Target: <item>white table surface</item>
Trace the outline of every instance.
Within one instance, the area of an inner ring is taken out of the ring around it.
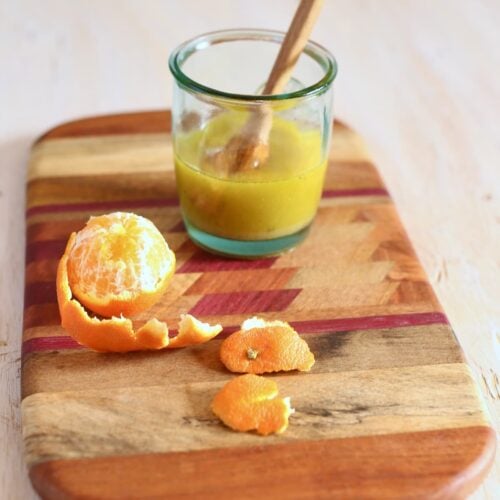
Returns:
[[[341,67],[336,85],[336,114],[363,135],[395,200],[414,245],[457,334],[498,429],[500,410],[499,362],[500,344],[500,0],[328,0],[312,37],[335,53]],[[178,43],[201,32],[230,27],[286,28],[296,4],[296,0],[43,0],[0,0],[0,499],[36,499],[23,464],[19,398],[20,346],[22,322],[24,247],[24,177],[30,144],[41,132],[57,124],[77,117],[129,110],[140,110],[169,107],[171,100],[171,78],[167,66],[167,55]],[[499,462],[472,499],[499,499]]]

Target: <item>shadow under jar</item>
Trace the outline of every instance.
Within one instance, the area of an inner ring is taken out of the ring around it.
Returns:
[[[327,50],[310,41],[298,61],[291,79],[282,94],[261,95],[285,34],[280,32],[260,30],[228,30],[202,35],[179,46],[170,56],[169,67],[175,78],[172,115],[176,179],[183,218],[189,235],[194,242],[209,251],[230,256],[251,258],[276,254],[293,247],[305,238],[321,198],[331,136],[333,84],[337,69],[335,60]],[[245,168],[233,160],[238,154],[231,155],[235,137],[245,139],[248,123],[258,115],[267,117],[266,154]]]

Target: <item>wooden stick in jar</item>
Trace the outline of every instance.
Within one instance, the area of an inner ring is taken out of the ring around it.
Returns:
[[[259,167],[266,161],[269,155],[269,149],[268,140],[272,125],[272,108],[264,104],[255,109],[238,135],[234,136],[222,150],[216,154],[215,165],[218,172],[227,174]],[[305,46],[322,7],[324,0],[301,0],[293,19],[288,30],[262,93],[263,95],[276,94],[283,92],[290,78],[297,61]]]

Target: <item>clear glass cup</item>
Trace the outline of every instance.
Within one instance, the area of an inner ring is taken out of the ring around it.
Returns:
[[[283,93],[274,95],[261,94],[285,34],[280,32],[263,30],[225,30],[202,35],[179,46],[170,56],[169,67],[175,79],[172,114],[172,127],[177,187],[184,221],[190,238],[200,246],[215,253],[248,258],[277,254],[296,245],[306,236],[319,204],[326,170],[332,123],[333,82],[337,71],[335,59],[327,50],[310,41],[298,61],[291,80]],[[241,160],[241,152],[248,152],[246,162]]]

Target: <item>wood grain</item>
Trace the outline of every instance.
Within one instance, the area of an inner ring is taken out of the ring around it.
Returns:
[[[164,181],[161,167],[171,156],[168,134],[137,134],[132,138],[123,127],[120,135],[66,139],[64,127],[58,129],[58,136],[42,140],[35,147],[28,190],[23,390],[22,406],[26,455],[29,467],[62,460],[187,452],[214,451],[226,448],[269,447],[325,441],[455,429],[468,433],[488,427],[488,419],[456,340],[437,301],[374,166],[358,150],[363,144],[351,130],[341,125],[334,140],[343,154],[332,154],[319,211],[306,241],[293,251],[280,256],[253,260],[229,260],[204,253],[187,239],[176,198],[157,191],[157,198],[149,198],[148,184],[155,174]],[[264,441],[256,435],[229,433],[210,412],[210,400],[231,375],[222,367],[218,355],[219,339],[208,345],[172,353],[136,353],[123,356],[98,355],[80,347],[59,327],[53,274],[70,232],[88,216],[120,207],[148,215],[175,247],[178,267],[167,294],[149,311],[135,317],[137,326],[153,315],[173,325],[181,312],[190,312],[203,320],[220,322],[231,332],[247,317],[253,314],[290,321],[307,338],[318,359],[313,371],[305,375],[276,375],[282,394],[291,395],[295,409],[294,424],[284,436],[273,436]],[[106,181],[83,197],[74,198],[74,188],[87,179],[106,177]],[[352,161],[378,183],[369,189],[359,187],[360,177],[344,166]],[[124,164],[124,176],[136,178],[129,188],[135,194],[127,201],[118,169]],[[344,190],[336,189],[336,171],[346,172]],[[138,174],[133,171],[144,153],[147,157]],[[323,485],[316,485],[316,495],[327,494]],[[130,491],[127,480],[119,491]],[[144,496],[151,497],[153,489],[144,489]]]
[[[143,133],[152,134],[166,132],[170,131],[170,120],[171,116],[169,111],[151,111],[148,117],[139,113],[119,113],[119,120],[116,119],[118,115],[108,115],[99,122],[97,124],[93,116],[86,119],[79,119],[53,128],[38,138],[36,142],[41,142],[46,139],[50,139],[64,137],[74,137],[79,138],[87,136],[112,135],[128,135],[136,133]]]
[[[437,498],[448,499],[465,498],[477,485],[477,480],[489,466],[494,456],[492,430],[486,427],[403,434],[294,443],[269,447],[234,448],[186,453],[155,454],[83,460],[48,461],[32,468],[30,474],[33,482],[44,498],[101,498],[118,499],[122,493],[123,478],[127,478],[127,498],[143,499],[146,491],[150,498],[177,498],[244,499],[275,498],[305,499],[320,498],[350,499],[369,498]],[[352,487],[352,477],[356,477],[356,491]],[[276,481],[276,470],[280,471],[281,481]],[[155,479],[144,484],[144,476]],[[200,477],[207,478],[202,486],[199,481]],[[425,470],[435,470],[434,474],[428,475]],[[323,493],[318,494],[319,484]],[[363,463],[362,475],[359,467]]]
[[[86,349],[49,350],[27,354],[23,363],[23,397],[37,393],[53,393],[63,391],[81,391],[90,387],[101,390],[152,385],[161,385],[166,379],[175,383],[187,383],[192,380],[226,380],[229,376],[219,359],[219,350],[222,340],[215,339],[206,345],[184,350],[161,352],[141,352],[124,355],[102,355]],[[328,373],[400,367],[411,367],[438,364],[460,363],[464,360],[456,345],[456,340],[447,325],[435,325],[370,330],[359,330],[304,334],[309,345],[317,360],[312,373]]]
[[[151,385],[111,390],[84,390],[53,393],[43,392],[26,397],[22,402],[23,430],[28,466],[49,460],[140,454],[146,451],[156,453],[253,446],[271,447],[279,443],[319,440],[481,426],[488,425],[468,370],[463,364],[363,370],[336,373],[320,370],[307,375],[273,375],[282,394],[290,397],[295,410],[286,433],[264,439],[256,434],[229,432],[210,410],[210,404],[215,395],[232,376],[219,368],[215,376],[209,371],[194,370],[190,377],[185,368],[184,375],[190,382],[179,382],[175,369],[161,386]],[[280,474],[276,473],[276,480],[282,480]],[[319,486],[318,493],[325,493]]]

